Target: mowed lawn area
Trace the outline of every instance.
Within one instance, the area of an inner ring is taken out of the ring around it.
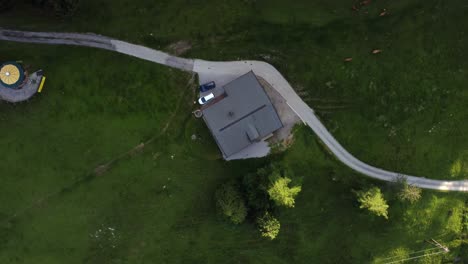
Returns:
[[[299,127],[295,134],[295,144],[286,152],[263,159],[229,162],[221,160],[216,146],[204,124],[192,117],[195,88],[190,74],[107,51],[77,47],[47,46],[0,42],[0,61],[21,60],[32,69],[43,68],[48,78],[44,91],[30,101],[15,105],[0,103],[0,154],[0,263],[370,263],[387,263],[394,256],[410,256],[414,252],[435,247],[424,241],[433,238],[450,247],[451,253],[418,259],[413,263],[439,263],[468,257],[467,234],[467,194],[424,191],[422,199],[413,205],[397,201],[389,184],[370,180],[351,171],[332,157],[307,127]],[[468,88],[468,31],[465,1],[375,1],[358,13],[352,12],[353,1],[240,1],[135,1],[83,0],[75,16],[64,21],[24,4],[0,16],[0,26],[15,29],[94,32],[165,50],[172,43],[182,40],[192,42],[192,49],[182,56],[216,60],[255,59],[269,61],[281,71],[342,144],[360,159],[383,168],[438,179],[464,179],[468,177]],[[270,163],[278,163],[290,169],[304,181],[295,208],[278,212],[281,228],[278,238],[272,242],[262,239],[253,224],[233,226],[216,215],[213,195],[217,186],[231,178],[238,178]],[[390,206],[388,220],[374,217],[359,207],[353,192],[371,185],[380,186]],[[378,16],[385,7],[389,15]],[[374,49],[383,51],[372,55]],[[343,62],[351,56],[352,62]]]

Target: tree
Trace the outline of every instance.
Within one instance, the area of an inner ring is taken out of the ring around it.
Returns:
[[[402,201],[407,201],[411,203],[411,204],[417,202],[421,197],[422,190],[414,185],[408,184],[406,177],[400,177],[397,179],[398,187],[399,185],[398,198]]]
[[[301,190],[301,186],[288,187],[291,179],[287,177],[282,177],[278,172],[274,172],[269,176],[271,184],[268,190],[269,198],[274,201],[277,205],[281,206],[290,207],[294,207],[295,203],[295,197],[299,194]]]
[[[279,233],[280,229],[280,223],[277,219],[272,216],[267,212],[265,212],[265,214],[261,217],[257,219],[257,223],[262,236],[271,240],[275,239]]]
[[[254,212],[258,212],[262,213],[271,209],[272,203],[267,192],[266,192],[268,185],[268,177],[270,173],[269,169],[265,168],[261,168],[255,173],[246,174],[243,178],[242,183],[242,187],[246,197],[248,207]]]
[[[388,207],[389,207],[385,200],[381,191],[378,187],[373,187],[366,191],[360,191],[356,192],[358,200],[361,203],[360,208],[365,208],[367,209],[378,216],[382,216],[387,219],[388,219]]]
[[[240,224],[245,220],[247,213],[247,209],[244,201],[240,192],[237,187],[234,183],[230,182],[222,185],[215,193],[216,203],[218,208],[225,217],[235,224]]]

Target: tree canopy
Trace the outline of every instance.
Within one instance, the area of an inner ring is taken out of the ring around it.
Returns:
[[[280,223],[276,218],[272,216],[267,212],[263,215],[263,216],[257,219],[257,223],[262,236],[271,240],[275,239],[279,233],[280,229]]]
[[[361,203],[360,208],[364,208],[377,215],[378,216],[382,216],[387,219],[388,219],[388,207],[389,207],[381,192],[381,190],[377,187],[373,187],[366,191],[360,191],[356,192],[358,200]]]
[[[418,201],[421,197],[422,190],[414,185],[408,184],[406,178],[401,178],[397,181],[399,185],[398,198],[402,201],[407,201],[411,203],[414,203]]]
[[[295,203],[295,197],[299,194],[301,190],[301,186],[296,186],[290,187],[291,179],[287,177],[283,177],[277,172],[273,172],[270,176],[271,184],[268,190],[269,198],[274,201],[277,205],[281,206],[290,207],[294,207]]]
[[[247,209],[244,201],[240,193],[235,184],[231,183],[226,183],[221,186],[215,193],[216,203],[223,216],[227,218],[235,224],[240,224],[245,220],[247,213]]]

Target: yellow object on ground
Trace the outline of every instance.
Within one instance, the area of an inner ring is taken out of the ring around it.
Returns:
[[[2,82],[8,85],[12,85],[18,82],[20,78],[21,75],[20,70],[17,66],[10,64],[6,64],[8,65],[4,65],[0,70],[0,78]]]
[[[41,93],[42,90],[45,82],[46,78],[44,75],[41,80],[41,81],[40,85],[38,89],[38,93]]]

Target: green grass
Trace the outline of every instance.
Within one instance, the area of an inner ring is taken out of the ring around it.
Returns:
[[[413,252],[431,247],[425,240],[434,238],[450,246],[452,253],[445,258],[467,257],[467,246],[460,246],[460,239],[466,239],[466,194],[423,191],[423,199],[414,205],[402,204],[395,199],[391,186],[357,175],[330,156],[308,128],[299,128],[294,146],[285,153],[266,159],[232,162],[221,161],[217,148],[203,123],[191,116],[194,91],[186,85],[191,76],[164,67],[106,51],[83,48],[0,43],[0,61],[21,59],[33,69],[43,67],[48,77],[44,92],[28,102],[15,105],[0,103],[1,154],[0,165],[0,263],[366,263],[390,257],[396,249]],[[0,16],[0,26],[19,29],[94,32],[162,49],[179,40],[192,41],[193,49],[184,56],[216,60],[265,59],[280,69],[343,145],[363,161],[385,168],[438,179],[463,179],[468,177],[467,102],[468,35],[464,1],[376,1],[359,14],[350,11],[353,1],[199,1],[177,0],[173,1],[83,0],[78,13],[71,20],[61,21],[42,11],[23,5]],[[277,211],[283,227],[276,241],[263,241],[251,223],[235,227],[221,220],[215,213],[213,194],[219,184],[273,162],[291,168],[304,182],[294,209]],[[374,218],[358,207],[353,191],[373,184],[381,187],[390,205],[389,220]],[[106,174],[93,176],[94,169],[151,138],[156,138],[141,151],[118,160]],[[377,17],[383,7],[389,10],[389,17]],[[371,56],[371,50],[383,49],[381,54]],[[345,57],[353,57],[353,63],[343,63]],[[201,140],[191,141],[191,134],[199,135]]]
[[[255,3],[226,1],[202,4],[196,1],[146,2],[136,5],[122,1],[121,5],[109,4],[105,1],[83,3],[83,11],[72,20],[54,26],[58,30],[92,31],[129,40],[162,49],[168,44],[181,39],[192,41],[194,48],[187,56],[217,60],[222,59],[230,60],[239,58],[262,59],[267,55],[268,60],[280,69],[298,90],[304,90],[304,99],[316,109],[328,127],[336,127],[334,134],[345,147],[365,161],[384,168],[432,178],[459,179],[468,177],[467,171],[454,176],[449,172],[454,163],[461,159],[465,164],[468,145],[463,133],[467,128],[467,90],[463,87],[467,80],[467,38],[462,28],[468,27],[464,14],[463,1],[447,3],[435,1],[409,1],[403,4],[392,1],[379,1],[357,14],[349,10],[353,3],[346,1],[331,4],[325,1],[296,1],[292,4],[281,1],[266,2],[260,1]],[[99,10],[97,4],[111,10],[99,16],[92,10]],[[210,23],[201,17],[217,16],[216,23]],[[370,54],[373,49],[382,49],[384,53],[374,56]],[[384,7],[390,14],[386,17],[377,16]],[[86,23],[95,17],[108,22]],[[345,57],[353,57],[354,61],[348,64],[342,63]]]

